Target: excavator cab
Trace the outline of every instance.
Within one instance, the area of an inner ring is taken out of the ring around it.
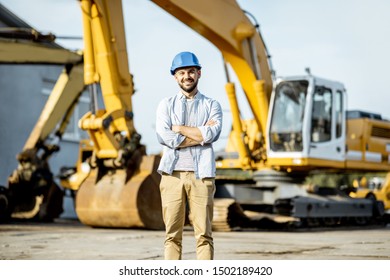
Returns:
[[[389,154],[390,122],[382,119],[380,115],[366,112],[346,110],[346,91],[341,83],[318,78],[313,76],[304,76],[279,79],[276,83],[271,100],[268,120],[267,159],[267,165],[285,171],[310,171],[314,169],[323,169],[340,171],[344,170],[364,172],[379,172],[388,171],[390,167]]]
[[[268,163],[273,166],[277,166],[282,169],[309,169],[313,166],[317,167],[343,167],[346,154],[345,145],[346,133],[345,120],[346,116],[345,109],[346,95],[343,84],[318,78],[311,76],[285,78],[277,81],[271,101],[271,107],[268,126],[268,141],[267,153]]]

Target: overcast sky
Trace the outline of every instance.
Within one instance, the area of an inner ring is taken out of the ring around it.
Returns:
[[[389,81],[390,53],[390,0],[315,0],[275,1],[257,0],[238,0],[241,7],[254,15],[260,24],[263,37],[272,56],[272,62],[278,76],[303,75],[305,67],[310,67],[312,74],[325,78],[342,82],[346,87],[348,94],[348,109],[357,109],[380,113],[386,118],[390,119],[390,90],[386,87]],[[173,95],[178,91],[177,86],[170,74],[169,69],[173,56],[180,51],[187,50],[196,53],[203,67],[203,75],[199,85],[201,92],[219,100],[225,110],[223,136],[227,136],[231,122],[229,107],[224,89],[225,77],[220,53],[212,44],[154,4],[148,0],[123,0],[125,24],[130,69],[133,74],[137,91],[133,100],[136,128],[141,134],[150,154],[161,150],[154,133],[155,115],[155,108],[162,97]],[[78,0],[0,0],[1,3],[33,27],[42,32],[51,32],[58,36],[82,36],[80,7]],[[59,40],[58,43],[71,49],[82,49],[82,40]],[[240,97],[242,108],[247,108],[245,101]],[[245,117],[251,117],[247,110],[243,109]],[[224,147],[223,138],[216,147]]]

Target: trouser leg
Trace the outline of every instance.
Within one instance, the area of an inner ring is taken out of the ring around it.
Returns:
[[[196,180],[194,174],[192,174],[193,178],[192,179],[193,184],[188,192],[190,213],[191,219],[193,224],[196,241],[196,245],[197,259],[204,260],[210,260],[214,258],[214,246],[212,234],[213,205],[215,190],[215,184],[214,179],[200,179]]]
[[[160,187],[161,194],[163,215],[166,231],[166,238],[164,244],[165,249],[164,254],[165,259],[170,260],[180,260],[182,256],[182,239],[185,216],[185,211],[186,199],[182,181],[181,181],[179,172],[174,172],[173,175],[163,175],[161,180]]]

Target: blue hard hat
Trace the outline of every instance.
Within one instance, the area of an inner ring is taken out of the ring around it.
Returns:
[[[176,70],[179,68],[188,67],[194,66],[200,69],[201,69],[201,66],[197,58],[194,53],[188,52],[181,52],[175,56],[172,62],[171,68],[170,70],[172,75],[174,75]]]

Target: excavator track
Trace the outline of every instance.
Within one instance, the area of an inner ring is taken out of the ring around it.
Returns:
[[[237,227],[240,220],[235,219],[234,217],[240,214],[244,220],[245,217],[238,204],[235,203],[234,199],[214,199],[214,212],[213,223],[212,223],[214,231],[231,231]]]
[[[290,225],[298,221],[298,219],[291,217],[266,213],[247,211],[242,208],[240,204],[233,199],[227,198],[216,198],[214,201],[214,216],[212,225],[214,231],[224,232],[248,229],[258,230],[281,229],[285,229],[290,228]]]

